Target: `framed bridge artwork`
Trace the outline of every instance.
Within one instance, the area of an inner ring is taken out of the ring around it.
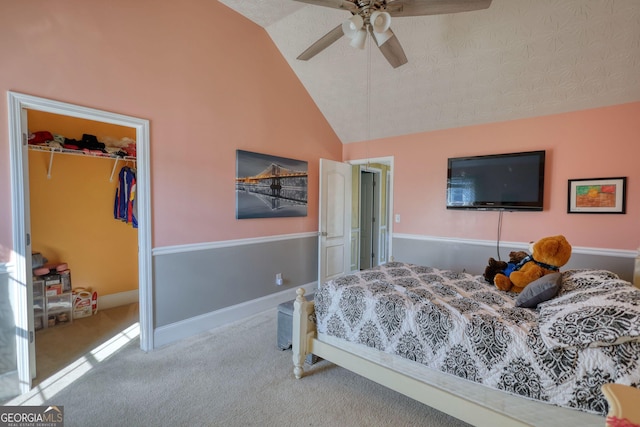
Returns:
[[[288,217],[302,217],[307,216],[308,172],[308,162],[304,161],[240,150],[236,150],[236,177],[235,181],[236,201],[236,219]]]

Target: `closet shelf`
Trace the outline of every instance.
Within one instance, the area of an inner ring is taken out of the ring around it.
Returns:
[[[30,150],[46,152],[50,153],[49,165],[47,174],[47,178],[51,179],[51,173],[54,154],[63,154],[88,157],[114,160],[114,165],[110,177],[110,181],[113,181],[113,177],[118,163],[121,160],[132,162],[136,162],[136,157],[130,156],[121,156],[105,153],[96,154],[84,152],[84,151],[39,145],[28,145]]]

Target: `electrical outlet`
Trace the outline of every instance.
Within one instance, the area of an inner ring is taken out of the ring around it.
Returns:
[[[277,273],[276,275],[275,282],[277,286],[281,286],[283,283],[282,273]]]
[[[395,217],[395,221],[396,223],[400,223],[400,214],[396,214]]]

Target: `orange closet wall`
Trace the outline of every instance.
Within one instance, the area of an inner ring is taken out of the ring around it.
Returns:
[[[47,176],[50,157],[48,153],[29,150],[29,173],[32,246],[34,252],[40,252],[51,262],[67,262],[71,270],[73,288],[90,287],[101,296],[138,289],[137,228],[113,218],[115,190],[118,184],[118,172],[126,162],[120,160],[111,183],[109,178],[116,160],[64,154],[54,154],[50,180]],[[30,132],[46,130],[73,139],[81,139],[84,133],[95,135],[101,142],[106,137],[135,139],[135,129],[93,121],[28,110],[28,124]]]

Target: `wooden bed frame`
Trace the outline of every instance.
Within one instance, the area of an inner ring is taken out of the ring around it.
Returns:
[[[299,288],[294,302],[292,347],[294,367],[293,372],[296,378],[300,379],[304,373],[304,362],[307,354],[313,354],[335,364],[472,425],[492,427],[501,426],[568,426],[573,425],[601,427],[605,425],[605,417],[548,404],[516,396],[441,372],[401,357],[381,352],[362,345],[350,343],[327,335],[317,333],[314,318],[314,302],[304,299],[305,289]]]

